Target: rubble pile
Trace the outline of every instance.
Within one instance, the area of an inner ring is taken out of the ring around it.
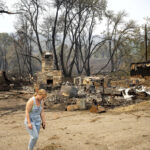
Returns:
[[[60,92],[60,94],[66,97],[72,98],[73,97],[77,97],[78,95],[78,89],[74,86],[66,85],[62,85]]]
[[[139,102],[143,100],[146,100],[150,98],[150,87],[144,83],[149,83],[143,79],[130,79],[114,80],[109,77],[105,76],[93,77],[95,76],[85,77],[81,77],[83,76],[75,78],[74,79],[74,83],[66,82],[62,82],[62,84],[59,84],[59,88],[56,88],[47,89],[48,93],[47,99],[46,99],[44,104],[46,109],[53,109],[73,111],[76,110],[81,110],[90,109],[91,112],[102,112],[106,109],[103,108],[111,108],[119,106],[131,104]],[[32,94],[37,91],[35,90],[41,88],[39,84],[35,84],[34,86],[28,85],[24,85],[17,86],[18,90],[23,92],[21,93],[28,93]],[[7,79],[3,73],[1,71],[0,78],[0,84],[1,84],[0,88],[6,87],[3,85],[7,85],[11,90],[15,89],[16,85],[17,84],[12,84],[8,83]]]
[[[27,92],[28,93],[34,93],[34,88],[31,86],[22,86],[22,90]]]
[[[79,77],[73,82],[76,84],[72,84],[68,82],[67,82],[62,85],[60,90],[56,90],[49,94],[47,99],[45,102],[45,107],[50,109],[52,108],[71,111],[76,110],[83,110],[93,108],[89,111],[98,112],[103,112],[104,108],[103,107],[107,108],[111,108],[115,107],[120,106],[136,103],[140,101],[148,99],[150,96],[150,88],[140,85],[138,84],[141,83],[137,81],[132,82],[137,84],[132,84],[133,85],[137,85],[130,87],[129,85],[127,89],[127,84],[122,88],[120,86],[112,87],[110,83],[111,83],[109,78],[109,83],[109,84],[104,82],[108,81],[103,78],[99,78],[93,79],[92,77],[84,79],[82,79]],[[131,81],[130,82],[129,80],[128,85],[131,84]]]

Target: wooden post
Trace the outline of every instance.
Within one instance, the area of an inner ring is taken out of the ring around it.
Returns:
[[[104,88],[104,79],[101,79],[100,81],[100,85],[101,85],[103,89],[102,94],[102,103],[104,106],[105,102],[104,93],[105,93]]]

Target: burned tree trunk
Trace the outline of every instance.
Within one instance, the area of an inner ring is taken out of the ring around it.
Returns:
[[[6,91],[10,89],[10,85],[9,87],[10,82],[7,77],[5,72],[4,71],[0,71],[0,91]]]

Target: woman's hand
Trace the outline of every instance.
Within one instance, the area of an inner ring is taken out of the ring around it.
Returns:
[[[43,121],[42,124],[43,129],[45,129],[46,125],[45,121],[44,123]]]
[[[31,129],[32,129],[32,124],[30,123],[28,123],[28,128]]]

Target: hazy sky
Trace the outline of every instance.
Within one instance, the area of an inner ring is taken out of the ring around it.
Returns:
[[[113,10],[115,12],[122,11],[120,10],[125,10],[128,14],[130,19],[134,19],[135,20],[140,24],[144,22],[143,18],[146,17],[150,17],[150,0],[108,0],[108,9]],[[0,32],[13,32],[15,31],[14,26],[15,19],[16,15],[12,15],[2,14],[4,15],[0,15]],[[10,10],[13,8],[11,8],[12,4],[17,0],[5,0]]]

